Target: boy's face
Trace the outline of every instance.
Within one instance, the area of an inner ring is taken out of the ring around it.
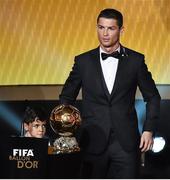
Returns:
[[[28,137],[43,138],[44,134],[45,136],[46,130],[46,121],[34,120],[36,121],[32,121],[34,122],[28,124],[24,123],[24,128],[26,132],[26,136]]]

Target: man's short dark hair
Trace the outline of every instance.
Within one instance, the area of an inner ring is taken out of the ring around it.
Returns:
[[[25,111],[24,116],[23,122],[27,124],[31,123],[35,121],[35,118],[39,118],[37,119],[41,121],[46,121],[46,119],[47,117],[45,112],[43,108],[37,107],[33,107],[27,106]]]
[[[117,20],[117,23],[120,29],[123,25],[123,17],[122,13],[117,10],[109,8],[102,10],[98,16],[97,19],[97,24],[99,20],[99,18],[103,17],[104,18],[113,19]]]

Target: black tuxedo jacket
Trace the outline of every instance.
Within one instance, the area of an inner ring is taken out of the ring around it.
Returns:
[[[160,96],[150,73],[144,61],[144,55],[129,49],[121,46],[121,56],[119,60],[115,81],[111,95],[109,93],[104,79],[100,62],[99,47],[84,53],[75,57],[75,62],[73,67],[60,95],[60,102],[66,104],[73,104],[79,92],[80,88],[82,88],[82,122],[80,130],[79,142],[85,151],[98,154],[104,151],[108,143],[110,131],[114,131],[115,135],[123,148],[127,151],[131,151],[139,147],[139,137],[140,139],[138,128],[137,116],[135,108],[135,95],[137,87],[138,86],[146,103],[146,120],[144,124],[143,131],[154,131],[156,122],[159,116],[160,102]]]

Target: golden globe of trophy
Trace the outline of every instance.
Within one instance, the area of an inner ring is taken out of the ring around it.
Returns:
[[[63,105],[63,104],[58,106],[53,109],[50,115],[50,125],[54,132],[59,135],[59,138],[56,139],[53,144],[52,150],[52,154],[69,153],[76,152],[80,151],[80,149],[76,139],[74,136],[74,134],[76,130],[80,125],[81,121],[80,113],[78,109],[71,105]]]

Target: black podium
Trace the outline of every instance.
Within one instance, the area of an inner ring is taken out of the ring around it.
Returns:
[[[21,137],[14,137],[2,138],[1,136],[0,141],[0,178],[19,178],[23,179],[38,178],[38,179],[43,178],[72,178],[72,179],[76,178],[80,178],[81,153],[60,154],[48,154],[48,139],[31,138]]]
[[[56,178],[63,179],[73,179],[80,178],[81,159],[81,153],[79,152],[75,152],[77,153],[64,154],[52,155],[48,155],[47,172],[47,177],[51,179]]]
[[[46,164],[47,159],[48,145],[48,140],[46,139],[29,138],[25,137],[9,137],[7,138],[1,138],[0,141],[0,164],[1,170],[0,177],[5,178],[46,178],[47,174],[46,170],[47,166],[47,162]]]

